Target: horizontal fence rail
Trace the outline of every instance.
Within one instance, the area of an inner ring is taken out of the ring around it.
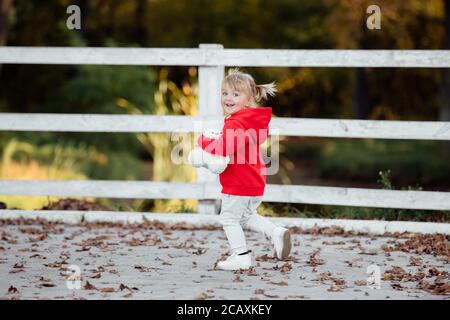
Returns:
[[[223,77],[225,66],[264,67],[362,67],[427,68],[450,68],[450,50],[300,50],[256,49],[224,49],[222,45],[212,44],[203,44],[198,48],[99,48],[67,47],[0,47],[0,64],[123,65],[164,66],[199,66],[199,116],[116,115],[94,114],[34,114],[0,113],[0,131],[86,132],[170,132],[179,133],[200,132],[206,121],[224,121],[217,99],[220,94],[219,82]],[[88,180],[0,180],[0,195],[36,195],[68,197],[183,199],[199,199],[200,212],[213,212],[207,199],[218,199],[220,192],[220,186],[216,178],[207,177],[204,170],[200,168],[198,183],[142,181]],[[368,207],[437,210],[450,210],[450,192],[391,190],[295,185],[277,185],[267,184],[263,201],[292,203]],[[450,140],[450,122],[412,121],[385,121],[340,119],[274,118],[270,122],[270,134],[285,136],[436,140]]]
[[[450,68],[450,50],[320,50],[244,49],[196,48],[127,48],[81,47],[0,47],[0,64],[85,64],[108,65],[149,65],[162,66],[166,65],[177,66],[234,66],[257,67],[405,67],[428,68]]]
[[[0,195],[23,195],[34,196],[41,195],[67,197],[127,198],[142,199],[150,198],[163,199],[218,199],[220,192],[220,186],[215,183],[190,183],[168,182],[136,181],[92,180],[0,180]],[[267,184],[263,201],[270,202],[297,203],[347,206],[393,208],[443,210],[450,210],[450,192],[387,190],[374,189],[313,186],[283,185]]]
[[[198,132],[202,124],[213,120],[218,121],[224,121],[221,117],[133,115],[69,114],[42,114],[0,113],[0,130],[6,131],[87,132],[177,132],[181,133]],[[450,122],[414,121],[369,120],[293,118],[272,118],[270,125],[270,134],[276,133],[283,136],[335,137],[347,138],[411,139],[436,140],[450,140]]]

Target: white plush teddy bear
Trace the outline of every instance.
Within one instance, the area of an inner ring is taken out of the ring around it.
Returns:
[[[187,160],[190,165],[197,168],[204,167],[214,173],[219,174],[223,172],[226,168],[231,159],[228,156],[224,157],[223,156],[215,155],[205,151],[201,147],[197,146],[189,153]],[[216,139],[219,138],[222,133],[220,129],[214,128],[209,128],[203,131],[203,135],[208,138]]]

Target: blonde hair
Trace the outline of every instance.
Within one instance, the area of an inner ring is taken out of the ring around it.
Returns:
[[[277,91],[275,83],[273,82],[267,84],[263,84],[257,85],[255,81],[251,75],[247,73],[242,72],[237,68],[233,68],[228,70],[228,75],[222,80],[222,85],[226,85],[235,90],[244,91],[248,93],[254,98],[255,102],[259,102],[262,100],[267,100],[269,96],[274,96]]]

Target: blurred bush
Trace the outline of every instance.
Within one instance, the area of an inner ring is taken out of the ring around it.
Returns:
[[[14,139],[1,143],[0,176],[1,179],[20,179],[43,180],[51,179],[58,180],[70,179],[83,180],[88,178],[81,168],[91,162],[104,162],[105,156],[94,149],[87,148],[82,146],[78,148],[68,146],[54,145],[49,144],[42,147],[37,147],[27,142],[19,141]],[[51,201],[57,201],[59,197],[36,196],[32,197],[28,196],[0,196],[0,201],[5,202],[8,208],[29,209],[35,209],[40,208],[47,203]]]
[[[401,185],[411,184],[432,185],[436,186],[441,184],[447,187],[450,180],[450,149],[442,147],[440,141],[407,141],[363,139],[347,139],[343,140],[336,140],[327,142],[320,151],[317,166],[318,177],[330,179],[355,179],[369,181],[373,181],[378,178],[379,171],[390,169],[392,173],[390,179]]]

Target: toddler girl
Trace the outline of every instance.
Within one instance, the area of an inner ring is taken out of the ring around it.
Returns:
[[[221,135],[215,140],[201,135],[198,140],[198,145],[205,151],[212,154],[230,158],[229,164],[219,177],[222,188],[220,220],[229,243],[232,254],[227,260],[219,262],[217,268],[224,270],[249,269],[252,265],[251,251],[248,250],[244,233],[242,227],[262,233],[272,241],[278,259],[283,260],[290,254],[291,246],[290,234],[287,229],[277,226],[268,219],[258,214],[256,210],[263,198],[266,181],[266,168],[261,156],[259,146],[267,139],[269,123],[271,119],[272,109],[268,107],[260,107],[256,105],[259,101],[275,94],[276,90],[274,83],[257,85],[252,76],[232,68],[222,82],[221,95],[221,105],[227,115],[224,120],[224,124]]]

